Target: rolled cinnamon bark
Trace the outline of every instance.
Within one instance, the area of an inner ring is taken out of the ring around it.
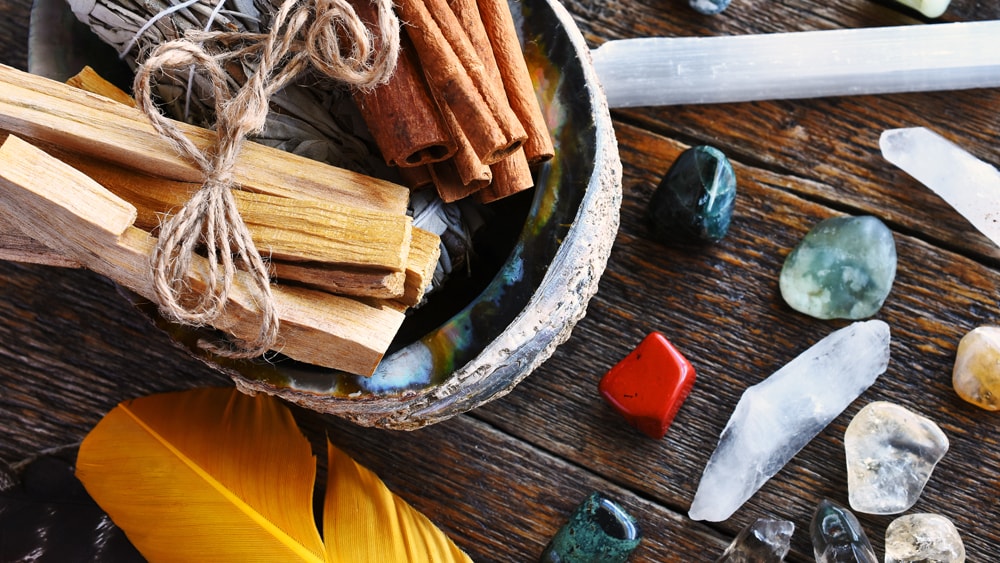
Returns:
[[[526,139],[526,132],[507,101],[504,92],[490,88],[485,69],[457,18],[444,0],[400,0],[398,8],[402,17],[407,23],[404,27],[415,48],[419,61],[429,85],[452,110],[480,160],[488,165],[498,161],[517,149]]]
[[[523,147],[507,158],[491,166],[493,180],[489,186],[476,193],[477,200],[483,203],[489,203],[514,194],[532,187],[534,183],[532,172]]]
[[[524,144],[525,153],[530,164],[536,164],[550,159],[554,154],[554,148],[549,131],[540,107],[524,54],[519,41],[510,8],[506,0],[477,0],[480,14],[491,43],[493,52],[502,77],[509,102],[528,134]]]
[[[412,167],[440,161],[451,157],[456,152],[456,143],[431,96],[421,70],[415,58],[412,46],[404,41],[400,50],[396,70],[389,82],[370,91],[356,91],[354,98],[361,114],[387,164],[402,167]]]

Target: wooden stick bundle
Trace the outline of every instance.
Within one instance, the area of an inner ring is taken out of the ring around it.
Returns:
[[[259,158],[239,165],[238,181],[257,190],[235,193],[239,209],[258,244],[284,260],[275,262],[275,269],[283,279],[297,279],[313,289],[283,285],[273,287],[281,322],[280,351],[297,360],[365,375],[372,374],[403,320],[405,308],[420,301],[438,260],[439,237],[415,228],[406,213],[407,189],[250,143],[244,152]],[[82,265],[116,280],[144,296],[153,298],[148,258],[157,240],[142,228],[156,231],[158,216],[183,202],[192,188],[187,163],[176,158],[175,168],[166,178],[149,175],[147,171],[164,169],[174,153],[157,145],[159,137],[135,111],[121,103],[0,66],[0,135],[12,129],[47,147],[56,144],[59,156],[86,170],[86,174],[10,134],[0,151],[0,201],[5,209],[0,215],[0,239],[13,247],[0,250],[0,256],[65,266]],[[240,339],[249,339],[257,328],[255,298],[243,273],[238,271],[234,291],[223,315],[212,325]],[[323,199],[316,178],[338,178],[359,186],[372,183],[374,192],[356,194],[334,189]],[[314,176],[298,183],[302,168],[279,184],[277,174],[300,165]],[[209,265],[203,259],[187,284],[197,290]],[[77,83],[98,91],[108,87],[90,77]],[[382,297],[378,300],[358,300],[339,294],[351,292]],[[194,139],[207,139],[207,132],[191,127]],[[108,190],[108,186],[141,206],[141,210]],[[42,253],[33,239],[54,250]]]
[[[111,193],[79,171],[14,136],[9,136],[0,149],[0,198],[6,218],[34,238],[148,298],[154,297],[148,258],[156,242],[147,232],[132,226],[137,212],[132,205]],[[281,352],[295,359],[361,374],[372,374],[403,320],[403,313],[397,308],[301,288],[277,286],[273,289],[281,321],[279,343]],[[244,273],[238,272],[227,304],[214,326],[239,338],[252,338],[259,327],[255,298]],[[198,272],[207,272],[208,264],[204,261],[196,266],[188,282],[196,289],[200,283]]]

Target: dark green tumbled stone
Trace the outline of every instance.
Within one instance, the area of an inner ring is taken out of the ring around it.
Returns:
[[[618,504],[595,492],[579,505],[567,522],[556,534],[545,549],[540,559],[541,563],[624,563],[641,541],[640,531],[635,519]]]
[[[712,146],[695,146],[684,151],[676,160],[660,182],[649,203],[647,215],[653,236],[663,242],[716,242],[725,236],[730,226],[736,197],[736,179],[731,163],[722,152]]]

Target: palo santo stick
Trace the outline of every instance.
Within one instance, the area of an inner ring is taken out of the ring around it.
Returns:
[[[390,299],[399,304],[402,310],[417,305],[422,299],[427,288],[430,284],[439,259],[441,250],[440,237],[429,231],[414,227],[412,231],[412,236],[405,273],[395,272],[388,274],[382,282],[387,286],[394,286],[398,283],[399,293],[392,295],[372,295],[385,299]],[[364,276],[375,275],[370,272],[358,272],[358,277],[353,280],[349,273],[339,272],[335,280],[322,277],[322,270],[310,268],[303,272],[299,278],[288,274],[287,269],[298,267],[294,264],[276,262],[274,265],[277,276],[290,278],[333,293],[346,293],[344,286],[352,283],[365,284]]]
[[[382,299],[398,299],[404,294],[406,271],[391,271],[372,269],[357,269],[331,268],[323,264],[274,261],[271,265],[276,278],[294,281],[315,289],[337,294],[360,296]]]
[[[188,182],[202,182],[203,174],[195,165],[180,156],[153,128],[144,114],[134,108],[64,84],[0,65],[0,128],[62,147],[69,151],[106,160],[156,176]],[[362,208],[405,214],[409,192],[405,187],[361,174],[341,169],[248,141],[243,147],[234,170],[234,181],[249,191],[290,198],[330,201]],[[178,122],[177,126],[201,149],[212,147],[214,132]]]
[[[78,268],[82,266],[78,262],[70,258],[65,257],[56,251],[35,240],[26,234],[8,217],[6,211],[0,211],[0,260],[57,267]]]
[[[6,207],[9,216],[30,236],[79,261],[91,270],[115,280],[146,298],[154,298],[148,259],[157,239],[133,225],[136,209],[77,170],[14,136],[10,136],[0,149],[0,203]],[[371,375],[401,324],[404,315],[397,309],[305,289],[281,286],[272,288],[281,323],[278,344],[280,351],[293,359],[363,375]],[[226,306],[214,326],[241,339],[253,339],[259,329],[258,311],[247,273],[237,272]],[[207,260],[197,261],[188,280],[196,290],[202,283],[201,274],[208,270]]]
[[[517,148],[525,139],[526,133],[501,92],[493,91],[483,75],[483,67],[454,15],[443,0],[402,0],[398,6],[401,16],[410,24],[404,27],[414,46],[431,89],[436,89],[454,112],[481,160],[488,165],[499,160]]]
[[[539,104],[524,54],[519,42],[513,18],[507,0],[478,0],[479,12],[492,46],[493,52],[502,77],[509,102],[526,130],[527,138],[523,144],[529,164],[535,164],[551,159],[554,154],[554,148],[550,134]]]
[[[437,107],[433,102],[424,77],[418,66],[411,46],[404,42],[399,52],[396,70],[389,82],[369,92],[360,91],[354,94],[354,100],[364,120],[387,164],[402,167],[413,167],[443,160],[453,155],[456,149],[456,144]]]
[[[440,257],[441,248],[440,239],[436,234],[419,228],[414,228],[409,260],[406,273],[404,296],[397,300],[406,307],[416,306],[423,298],[426,290],[431,282]]]
[[[355,208],[321,201],[291,199],[235,190],[233,194],[240,214],[250,231],[254,242],[263,254],[282,260],[325,263],[329,265],[373,268],[403,272],[410,243],[412,219],[408,216]],[[199,186],[192,183],[167,180],[128,170],[116,165],[67,153],[52,151],[58,158],[87,175],[112,192],[136,206],[139,214],[135,225],[149,231],[157,230],[163,215],[182,206]]]
[[[66,80],[66,84],[85,91],[98,94],[123,104],[135,107],[135,102],[134,98],[110,82],[105,79],[90,66],[85,66],[80,72]]]

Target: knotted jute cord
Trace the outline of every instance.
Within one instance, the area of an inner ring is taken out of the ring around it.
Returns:
[[[149,118],[155,129],[204,173],[203,184],[178,212],[161,224],[157,245],[151,258],[154,286],[162,313],[174,321],[200,326],[209,324],[221,314],[239,269],[246,269],[260,315],[260,331],[254,339],[241,338],[234,348],[211,346],[214,352],[231,357],[256,357],[275,347],[278,335],[279,322],[270,283],[270,273],[235,205],[233,170],[243,142],[248,136],[260,133],[265,125],[271,96],[311,67],[327,76],[357,88],[370,89],[386,82],[394,71],[399,48],[399,22],[392,9],[391,0],[376,0],[376,38],[346,0],[286,0],[273,16],[270,33],[190,32],[183,38],[160,44],[138,68],[133,88],[138,106]],[[216,115],[214,146],[199,148],[156,108],[151,90],[154,75],[166,71],[193,68],[205,74],[212,84]],[[257,68],[234,93],[224,64],[235,59],[256,61]],[[204,249],[209,267],[207,272],[191,271],[197,251]],[[199,279],[204,288],[192,288],[191,278]]]

